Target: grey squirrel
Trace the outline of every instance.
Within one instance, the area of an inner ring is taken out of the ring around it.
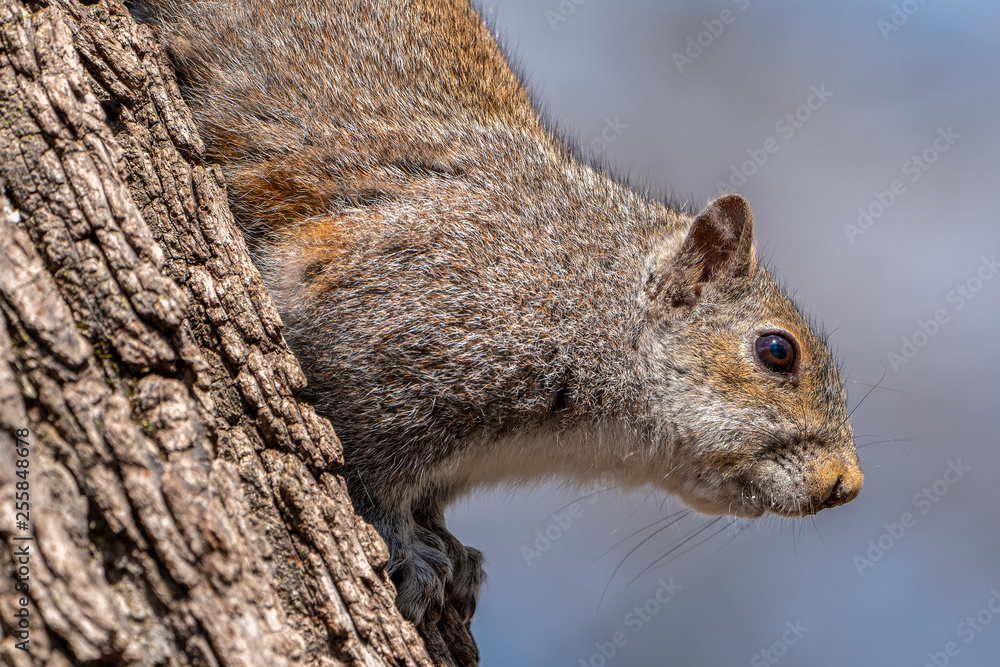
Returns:
[[[134,5],[158,30],[169,50],[212,160],[222,165],[233,210],[250,237],[256,259],[283,318],[286,337],[308,376],[310,400],[331,420],[345,448],[345,479],[357,512],[374,525],[388,545],[398,608],[415,623],[438,611],[448,596],[472,612],[484,576],[481,552],[461,545],[446,529],[442,510],[455,498],[481,485],[528,482],[559,476],[583,482],[611,476],[623,487],[657,486],[705,514],[801,516],[853,500],[863,484],[841,380],[828,348],[755,256],[750,205],[739,195],[720,196],[698,214],[651,199],[586,164],[544,124],[491,33],[467,0],[139,0]]]

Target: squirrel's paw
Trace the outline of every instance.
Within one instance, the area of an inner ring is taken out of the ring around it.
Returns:
[[[484,566],[484,557],[481,551],[470,547],[466,547],[440,525],[435,531],[438,537],[443,541],[447,548],[447,553],[452,565],[452,578],[446,583],[447,597],[455,601],[455,606],[463,613],[466,624],[470,623],[475,612],[480,589],[486,578]]]
[[[388,569],[397,591],[395,604],[404,617],[418,624],[426,617],[435,620],[440,614],[444,604],[446,584],[453,577],[453,566],[446,552],[445,543],[431,531],[418,527],[409,543],[401,546],[391,557]]]
[[[456,607],[464,613],[466,623],[470,622],[475,609],[480,587],[485,579],[483,554],[478,550],[464,547],[459,541],[448,533],[441,534],[418,525],[410,543],[401,549],[390,560],[389,571],[397,590],[396,605],[404,617],[418,624],[425,618],[436,620],[441,614],[446,598],[454,600]]]
[[[448,596],[457,601],[456,607],[464,612],[466,624],[470,623],[475,612],[480,589],[486,578],[484,567],[484,556],[480,550],[469,547],[465,547],[456,541],[456,544],[461,551],[460,555],[452,554],[453,574],[452,580],[448,585]]]

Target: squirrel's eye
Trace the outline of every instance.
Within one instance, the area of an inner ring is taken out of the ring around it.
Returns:
[[[795,366],[795,349],[792,343],[784,336],[772,334],[760,337],[756,343],[756,355],[764,367],[776,373],[790,373]]]

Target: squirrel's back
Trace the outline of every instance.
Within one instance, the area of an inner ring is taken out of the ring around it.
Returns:
[[[482,167],[495,155],[497,170],[503,167],[496,148],[511,140],[512,129],[545,142],[548,137],[524,90],[488,29],[466,0],[299,0],[295,2],[148,0],[139,3],[171,37],[170,44],[211,157],[223,165],[230,185],[241,195],[234,202],[246,220],[277,226],[305,215],[326,213],[339,206],[360,205],[396,194],[403,196],[414,187],[414,177],[443,178]],[[562,150],[558,142],[548,142],[550,150]]]

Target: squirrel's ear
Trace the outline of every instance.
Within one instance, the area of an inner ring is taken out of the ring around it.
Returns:
[[[678,251],[656,268],[650,282],[651,296],[661,307],[672,308],[694,305],[708,284],[721,289],[752,274],[756,262],[752,242],[752,214],[748,202],[737,194],[727,194],[713,201],[694,220]]]

